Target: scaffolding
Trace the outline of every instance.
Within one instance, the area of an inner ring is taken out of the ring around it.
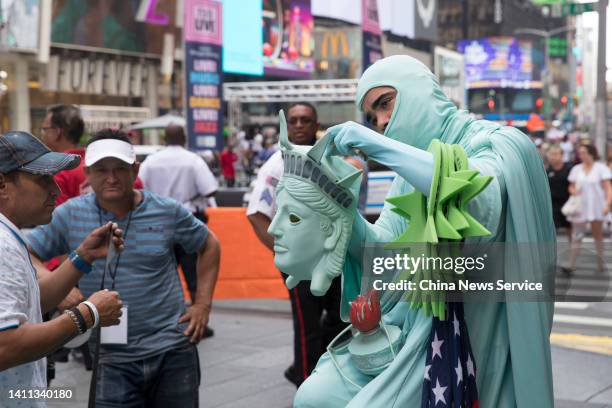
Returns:
[[[241,105],[247,103],[281,103],[304,102],[354,102],[357,88],[357,79],[339,79],[335,80],[319,80],[285,81],[247,82],[223,83],[223,99],[228,102],[228,122],[230,129],[237,130],[241,128]],[[359,118],[357,111],[355,117]]]

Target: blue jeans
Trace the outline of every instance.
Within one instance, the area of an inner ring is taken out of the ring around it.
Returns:
[[[197,348],[190,344],[145,359],[124,363],[108,363],[100,364],[96,400],[96,408],[102,408],[121,407],[126,408],[175,407],[198,408],[198,391],[201,376]]]

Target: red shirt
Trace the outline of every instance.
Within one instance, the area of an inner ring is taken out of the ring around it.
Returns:
[[[64,153],[71,154],[78,154],[81,158],[81,162],[76,168],[69,170],[65,170],[55,174],[54,178],[59,187],[61,192],[56,201],[56,206],[58,206],[71,198],[81,195],[82,188],[86,183],[86,179],[84,169],[84,164],[85,150],[81,148],[71,149],[65,151]]]
[[[220,156],[220,164],[222,168],[224,177],[227,178],[234,178],[235,176],[234,162],[238,161],[237,160],[237,156],[235,153],[228,151],[223,151]]]

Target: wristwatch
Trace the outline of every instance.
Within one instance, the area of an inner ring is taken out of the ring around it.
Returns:
[[[92,264],[91,264],[86,261],[81,257],[79,255],[74,249],[69,255],[69,259],[78,270],[85,274],[89,274],[91,272],[92,268]]]

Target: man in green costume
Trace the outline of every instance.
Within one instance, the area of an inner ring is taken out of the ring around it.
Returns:
[[[468,205],[469,212],[492,234],[485,237],[467,238],[466,243],[525,243],[526,250],[517,257],[506,257],[498,268],[503,268],[501,275],[506,281],[527,280],[546,283],[556,258],[555,235],[547,179],[542,162],[534,146],[524,134],[514,128],[471,118],[467,112],[459,111],[443,93],[431,71],[417,60],[407,56],[394,56],[380,60],[363,73],[358,85],[357,105],[366,115],[369,121],[382,135],[356,123],[348,122],[329,129],[336,151],[341,155],[357,148],[374,160],[388,166],[398,174],[389,193],[389,197],[401,196],[416,190],[428,196],[435,176],[433,155],[425,150],[435,138],[445,144],[459,145],[467,155],[469,167],[493,179]],[[509,301],[493,303],[465,303],[465,318],[469,332],[477,371],[467,370],[476,377],[480,407],[554,407],[549,335],[552,323],[553,305],[549,301],[527,302]],[[346,347],[340,347],[334,352],[340,371],[327,353],[321,358],[314,372],[299,389],[294,401],[294,407],[421,407],[423,380],[426,375],[425,359],[429,347],[432,318],[389,293],[383,293],[381,299],[383,321],[400,327],[406,336],[404,345],[391,365],[375,377],[363,374],[354,366]],[[359,293],[361,274],[358,259],[365,243],[390,243],[403,234],[409,225],[407,219],[391,211],[392,206],[387,202],[376,224],[370,224],[357,214],[343,274],[343,311],[348,311],[348,304]],[[545,245],[550,251],[538,250]]]

